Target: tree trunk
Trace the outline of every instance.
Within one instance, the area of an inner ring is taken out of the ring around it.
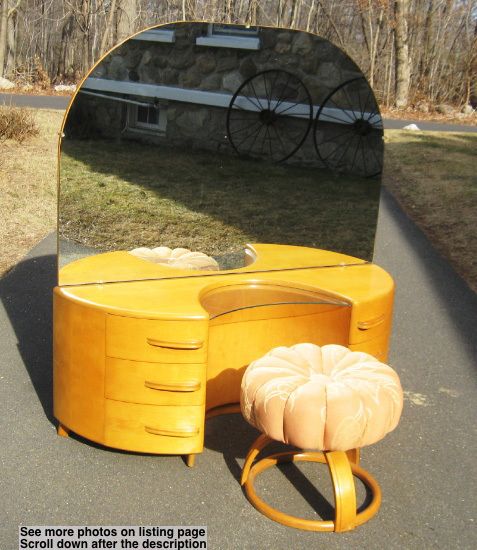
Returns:
[[[5,63],[6,57],[7,48],[8,28],[8,0],[3,0],[1,5],[0,18],[0,77],[4,76]]]
[[[4,74],[8,77],[13,76],[14,71],[15,67],[16,49],[16,9],[7,19],[7,26],[6,49],[6,56]]]
[[[121,41],[125,39],[133,33],[135,29],[135,21],[137,14],[137,0],[120,0],[117,10],[117,40]]]
[[[474,30],[474,37],[472,51],[473,53],[471,57],[469,74],[468,77],[468,88],[466,102],[470,104],[474,109],[477,109],[477,21]]]
[[[407,106],[409,99],[409,94],[411,70],[411,64],[409,54],[407,16],[409,4],[409,0],[395,0],[394,4],[395,24],[395,49],[396,53],[395,58],[395,79],[396,83],[395,94],[395,103],[397,108],[403,108]]]
[[[116,9],[116,0],[112,0],[110,6],[110,10],[107,21],[105,30],[102,39],[100,47],[100,55],[102,55],[106,52],[108,48],[109,40],[111,34],[114,16]]]
[[[74,19],[71,12],[67,12],[64,17],[64,21],[61,30],[61,35],[57,64],[57,68],[55,78],[62,81],[65,78],[73,78],[73,72],[72,67],[68,66],[68,50],[71,49],[71,42],[73,41],[74,25]]]
[[[90,6],[90,0],[83,0],[81,8],[82,8],[83,31],[82,42],[82,50],[81,69],[84,75],[88,71],[90,67],[89,56],[89,28]]]

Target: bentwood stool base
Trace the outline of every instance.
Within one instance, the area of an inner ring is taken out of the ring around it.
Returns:
[[[272,454],[254,463],[256,457],[266,446],[274,440],[263,434],[253,443],[247,456],[242,471],[241,484],[244,488],[248,499],[256,509],[269,518],[284,525],[304,530],[315,531],[332,531],[339,532],[351,530],[372,518],[378,512],[381,502],[381,490],[375,479],[367,472],[358,465],[359,459],[359,449],[354,449],[346,452],[342,451],[307,452],[291,451]],[[309,520],[286,514],[272,507],[262,500],[257,494],[254,487],[254,481],[257,475],[276,464],[301,461],[326,463],[331,474],[335,503],[335,520]],[[357,513],[355,486],[353,476],[358,477],[370,491],[372,495],[371,501],[365,509]]]

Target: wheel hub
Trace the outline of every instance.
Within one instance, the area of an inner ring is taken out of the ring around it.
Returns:
[[[264,124],[266,125],[270,125],[274,124],[278,117],[277,117],[276,113],[268,109],[265,109],[260,112],[260,121]]]
[[[369,122],[369,121],[361,118],[356,120],[353,125],[354,127],[355,133],[361,136],[365,136],[369,134],[372,130],[372,126]]]

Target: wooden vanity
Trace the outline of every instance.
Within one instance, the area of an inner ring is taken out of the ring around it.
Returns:
[[[79,85],[64,118],[59,142],[58,223],[58,285],[54,291],[54,413],[62,436],[71,431],[105,446],[136,452],[187,455],[189,466],[203,449],[205,418],[238,409],[241,380],[246,367],[274,347],[300,343],[341,344],[386,360],[391,324],[394,282],[386,272],[371,262],[379,207],[384,144],[382,121],[373,91],[355,63],[329,41],[303,31],[197,22],[178,22],[131,37],[104,56]],[[176,268],[140,255],[161,249],[191,252],[213,259],[212,271]]]
[[[123,252],[113,252],[85,258],[69,264],[61,271],[62,285],[54,290],[54,415],[60,422],[59,433],[65,435],[70,431],[109,447],[139,452],[188,455],[188,464],[192,466],[194,455],[203,451],[206,412],[210,415],[234,409],[238,401],[242,374],[249,363],[276,346],[289,346],[303,341],[320,345],[335,343],[370,353],[384,361],[387,355],[393,300],[393,281],[386,272],[374,264],[333,252],[281,245],[254,245],[248,248],[248,257],[254,257],[254,263],[235,270],[220,272],[189,272],[152,264]],[[107,281],[107,270],[117,270],[119,265],[124,272],[134,269],[136,280],[101,284],[68,285],[68,279],[85,270]]]

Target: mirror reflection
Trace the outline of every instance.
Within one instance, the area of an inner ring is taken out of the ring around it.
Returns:
[[[358,67],[339,49],[326,40],[302,31],[195,23],[178,23],[144,31],[110,52],[92,71],[77,93],[66,118],[61,143],[59,209],[59,285],[207,275],[239,269],[249,272],[297,267],[296,255],[275,251],[265,263],[257,257],[259,247],[246,248],[247,243],[280,244],[328,250],[355,257],[341,259],[340,264],[372,259],[378,209],[383,152],[382,122],[374,94]],[[325,254],[300,254],[300,267],[326,265],[330,260]]]

